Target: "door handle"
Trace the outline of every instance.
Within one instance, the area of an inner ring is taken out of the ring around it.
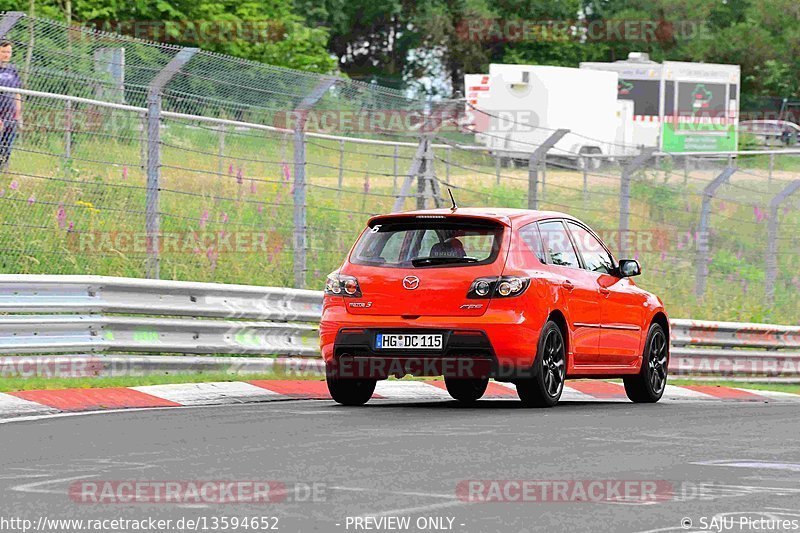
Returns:
[[[567,280],[563,282],[562,283],[562,287],[570,291],[574,289],[574,285],[571,281]]]
[[[607,288],[603,287],[601,287],[598,289],[600,293],[607,297],[609,296],[611,291]]]

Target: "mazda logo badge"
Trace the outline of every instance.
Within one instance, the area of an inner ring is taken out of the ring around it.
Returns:
[[[419,278],[415,276],[406,276],[403,280],[403,287],[408,290],[413,290],[418,288],[419,284]]]

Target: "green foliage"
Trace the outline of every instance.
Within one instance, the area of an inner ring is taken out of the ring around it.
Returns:
[[[336,71],[336,62],[327,50],[329,35],[328,28],[309,26],[291,3],[283,0],[245,1],[227,0],[179,0],[167,2],[162,0],[138,0],[130,2],[121,0],[78,0],[71,3],[71,19],[73,23],[87,24],[102,29],[184,46],[196,46],[208,50],[285,67],[323,73]],[[34,3],[35,16],[66,21],[65,0],[39,0]],[[18,0],[0,0],[0,10],[30,10],[28,5],[20,6]]]

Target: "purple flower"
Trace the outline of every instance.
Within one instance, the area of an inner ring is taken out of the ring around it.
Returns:
[[[29,197],[28,201],[28,205],[31,206],[35,203],[36,199],[34,194],[33,194]]]
[[[214,247],[209,247],[206,252],[207,259],[209,260],[212,271],[213,270],[215,269],[217,265],[218,253],[212,248]]]
[[[367,175],[365,176],[364,187],[364,194],[368,194],[370,189],[369,175]]]
[[[202,213],[199,224],[201,228],[204,228],[209,218],[209,212],[207,209]]]
[[[72,221],[70,221],[68,225],[68,232],[72,232],[74,229],[74,222]]]
[[[123,166],[122,176],[123,180],[127,180],[128,178],[128,169],[126,165]]]
[[[227,223],[229,219],[228,215],[224,212],[222,214],[222,221],[223,223]]]
[[[66,212],[62,204],[60,204],[57,210],[57,219],[58,225],[60,229],[64,229],[66,225]]]
[[[257,210],[259,214],[263,213],[263,205],[258,205]]]
[[[15,180],[13,180],[10,184],[10,186],[9,186],[11,190],[18,190],[19,188],[19,183]]]
[[[255,181],[251,179],[250,184],[250,191],[252,194],[256,194],[257,190],[256,189],[256,185]]]
[[[291,176],[289,167],[287,163],[283,163],[282,168],[283,168],[284,180],[285,181],[287,182],[291,180]]]
[[[241,185],[243,182],[243,172],[241,167],[239,167],[237,171],[236,177],[237,183]]]
[[[233,163],[229,163],[228,171],[229,175],[233,175],[234,171],[234,168]]]

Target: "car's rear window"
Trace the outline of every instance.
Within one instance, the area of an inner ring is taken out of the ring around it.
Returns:
[[[502,240],[503,226],[497,222],[468,219],[464,220],[420,219],[376,220],[359,240],[350,259],[353,264],[400,268],[417,268],[447,266],[467,266],[493,263],[497,257]]]

